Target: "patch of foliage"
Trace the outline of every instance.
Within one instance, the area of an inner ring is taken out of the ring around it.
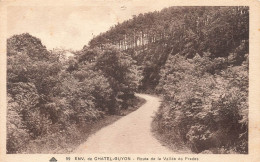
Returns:
[[[157,131],[162,134],[167,133],[171,137],[179,138],[191,148],[194,152],[198,153],[206,150],[210,150],[214,153],[248,153],[248,63],[246,60],[241,66],[230,66],[223,70],[218,69],[226,64],[222,58],[218,58],[212,59],[207,56],[201,57],[198,55],[191,59],[186,59],[182,56],[176,55],[170,56],[165,66],[161,71],[161,77],[159,85],[157,87],[158,92],[162,93],[164,97],[164,103],[154,119],[157,124]],[[210,74],[213,70],[215,75]]]

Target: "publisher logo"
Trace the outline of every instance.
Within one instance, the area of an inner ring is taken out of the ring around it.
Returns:
[[[57,162],[57,159],[54,157],[53,157],[48,161],[51,162]]]

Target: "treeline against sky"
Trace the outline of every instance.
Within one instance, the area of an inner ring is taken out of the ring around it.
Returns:
[[[159,83],[159,73],[160,69],[165,63],[169,55],[181,54],[187,58],[193,58],[196,54],[203,55],[203,52],[209,52],[212,57],[222,57],[227,58],[230,53],[233,53],[237,59],[236,64],[240,64],[243,60],[243,53],[234,53],[234,49],[238,47],[243,42],[248,48],[249,26],[248,22],[249,18],[248,7],[170,7],[162,10],[133,16],[133,18],[122,23],[114,26],[108,31],[97,36],[88,43],[91,48],[93,46],[102,48],[103,45],[108,44],[112,44],[132,55],[144,69],[144,77],[142,81],[142,85],[144,89],[150,88],[153,89]]]

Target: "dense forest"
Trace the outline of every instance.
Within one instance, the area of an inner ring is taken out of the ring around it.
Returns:
[[[64,60],[64,52],[55,50],[48,51],[39,39],[27,34],[15,35],[7,40],[7,97],[8,101],[7,130],[7,147],[8,153],[29,152],[23,148],[25,144],[31,147],[36,143],[47,143],[50,136],[74,138],[80,134],[78,128],[91,129],[92,124],[110,114],[119,114],[123,110],[133,105],[136,100],[133,93],[138,92],[154,93],[163,97],[163,102],[153,121],[153,129],[166,143],[175,144],[179,141],[196,153],[248,153],[248,101],[249,39],[249,7],[171,7],[158,11],[141,14],[114,26],[106,32],[94,37],[82,50],[74,52],[76,56]]]

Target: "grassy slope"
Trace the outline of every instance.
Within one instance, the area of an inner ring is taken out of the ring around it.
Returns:
[[[43,154],[51,153],[55,153],[59,154],[70,153],[82,143],[86,141],[88,137],[98,131],[102,128],[111,124],[115,122],[122,117],[138,109],[141,105],[145,103],[145,100],[141,98],[137,98],[133,100],[133,106],[129,107],[128,109],[124,110],[121,111],[120,115],[105,115],[102,119],[95,122],[89,125],[86,124],[85,126],[77,127],[72,128],[72,130],[68,132],[58,132],[55,134],[50,134],[48,135],[32,141],[25,146],[21,153],[29,154],[34,153],[45,153]]]

